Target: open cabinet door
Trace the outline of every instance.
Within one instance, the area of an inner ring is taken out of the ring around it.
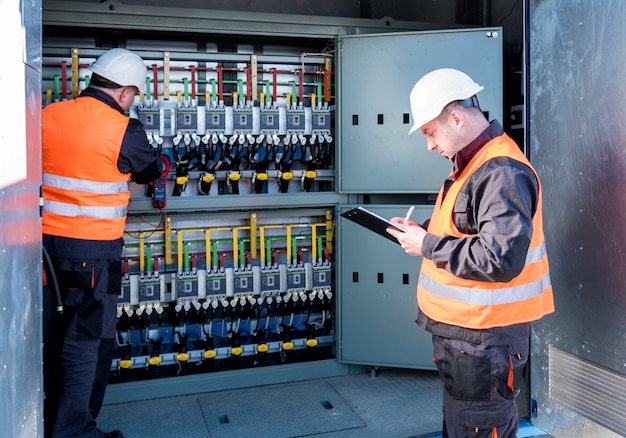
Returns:
[[[482,110],[488,112],[488,118],[502,120],[502,45],[499,28],[351,36],[339,38],[339,136],[340,140],[339,165],[340,190],[359,202],[369,201],[367,208],[384,217],[404,216],[409,206],[402,203],[422,199],[413,216],[413,220],[421,223],[430,217],[432,207],[427,202],[438,190],[451,168],[451,164],[439,155],[427,152],[424,136],[418,133],[408,137],[411,122],[408,96],[415,82],[423,75],[436,68],[449,67],[463,70],[485,88],[479,95]],[[431,337],[416,326],[417,308],[415,294],[421,258],[407,256],[396,244],[342,218],[339,222],[339,293],[338,357],[344,363],[412,368],[433,369]]]

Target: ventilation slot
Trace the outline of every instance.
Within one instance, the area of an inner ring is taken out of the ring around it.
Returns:
[[[626,437],[626,418],[624,414],[626,410],[626,377],[612,370],[603,367],[550,345],[549,356],[549,396],[554,402],[579,414],[621,435]]]

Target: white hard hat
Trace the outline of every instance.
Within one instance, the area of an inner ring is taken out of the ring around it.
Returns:
[[[414,86],[410,94],[410,107],[413,120],[413,125],[409,132],[409,135],[440,115],[445,106],[454,101],[468,99],[485,88],[476,83],[466,74],[458,70],[449,68],[441,68],[433,71],[423,76]]]
[[[123,48],[113,48],[102,54],[89,68],[94,73],[121,86],[135,86],[141,91],[145,89],[147,70],[144,61],[137,55]]]

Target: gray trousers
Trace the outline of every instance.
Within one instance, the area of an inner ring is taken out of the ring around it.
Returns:
[[[529,356],[529,329],[527,324],[519,327],[519,333],[507,328],[505,337],[498,336],[497,329],[482,331],[478,343],[454,339],[433,335],[434,359],[444,388],[443,395],[443,414],[444,418],[443,433],[444,438],[474,437],[479,438],[507,438],[516,437],[519,422],[515,398],[519,392],[525,367]]]

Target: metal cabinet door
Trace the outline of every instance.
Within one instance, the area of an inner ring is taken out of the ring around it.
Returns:
[[[409,94],[416,81],[425,74],[437,68],[450,67],[464,71],[485,88],[479,95],[480,107],[489,113],[489,118],[502,121],[502,41],[500,28],[345,36],[339,39],[338,122],[338,135],[341,141],[339,155],[340,192],[349,193],[436,193],[450,168],[450,164],[438,155],[427,152],[424,136],[417,132],[410,137],[407,135],[412,123],[409,107]]]
[[[341,218],[340,223],[340,239],[339,322],[338,332],[340,361],[346,363],[428,369],[433,369],[431,336],[419,328],[415,323],[417,315],[416,290],[417,280],[422,258],[406,255],[400,246],[360,226]],[[368,209],[384,217],[404,216],[408,206],[377,206],[367,205]],[[411,219],[420,223],[430,217],[432,208],[428,206],[418,206]]]

